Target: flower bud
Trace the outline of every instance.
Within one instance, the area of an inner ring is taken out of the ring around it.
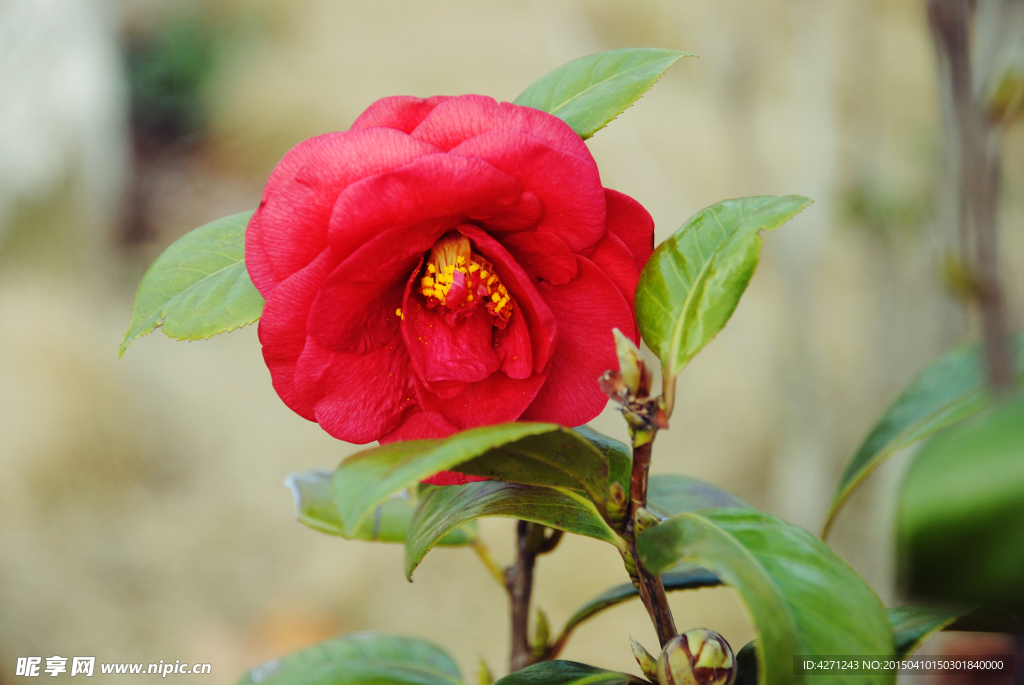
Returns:
[[[626,336],[617,328],[613,328],[613,332],[620,369],[621,376],[633,397],[640,398],[646,398],[650,393],[651,375],[641,352],[632,340]]]
[[[645,676],[653,682],[657,680],[657,663],[653,656],[641,645],[630,636],[631,647],[635,658]]]
[[[734,654],[728,642],[718,633],[701,628],[684,633],[671,640],[665,647],[657,663],[657,678],[660,685],[731,685],[735,679],[736,669]]]

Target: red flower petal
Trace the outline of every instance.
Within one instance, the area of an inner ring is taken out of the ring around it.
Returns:
[[[558,334],[554,315],[528,275],[501,244],[481,229],[467,225],[459,225],[458,230],[469,238],[474,243],[476,251],[481,254],[493,264],[495,271],[512,296],[514,305],[523,313],[531,339],[534,371],[542,371],[551,357]]]
[[[609,232],[598,243],[588,257],[616,286],[632,310],[635,292],[639,277],[639,273],[633,256],[623,242],[616,236]]]
[[[447,151],[469,138],[491,131],[499,130],[518,131],[528,134],[555,149],[587,159],[592,159],[592,155],[580,137],[562,120],[550,114],[531,108],[518,106],[510,103],[498,103],[492,98],[479,95],[465,95],[451,98],[441,103],[410,133],[414,136]]]
[[[246,234],[246,267],[256,287],[265,297],[286,277],[310,263],[327,246],[327,226],[339,192],[354,181],[406,163],[422,155],[434,153],[436,149],[403,133],[388,129],[373,129],[361,131],[328,134],[311,140],[316,142],[294,150],[277,166],[295,177],[280,177],[276,168],[264,192],[264,200],[250,221]],[[297,171],[293,168],[301,162]]]
[[[294,378],[297,361],[306,343],[307,335],[306,324],[311,306],[323,281],[334,266],[336,259],[328,249],[322,253],[307,267],[297,272],[281,283],[268,298],[264,307],[258,330],[265,362],[271,375],[273,386],[285,404],[298,414],[311,421],[315,420],[314,407],[316,398],[296,392]]]
[[[394,430],[387,434],[380,437],[379,441],[382,445],[401,441],[440,438],[447,437],[459,431],[457,428],[449,423],[441,416],[424,412],[417,408],[408,413],[401,424]]]
[[[522,413],[521,420],[549,421],[569,426],[582,425],[600,414],[608,399],[598,387],[598,377],[606,370],[618,367],[612,332],[614,326],[635,340],[636,332],[631,309],[617,288],[602,271],[586,258],[578,256],[578,277],[566,285],[557,286],[542,282],[537,287],[554,312],[559,328],[558,345],[552,358],[547,381],[532,404]]]
[[[425,382],[444,381],[479,382],[499,369],[501,362],[492,345],[493,317],[486,309],[478,308],[470,315],[458,321],[455,326],[448,326],[443,315],[437,310],[429,310],[422,304],[422,296],[417,293],[409,293],[403,305],[404,318],[401,326],[403,337],[417,376]]]
[[[404,416],[415,404],[409,359],[400,337],[396,335],[389,343],[365,355],[328,349],[312,337],[308,339],[295,369],[295,387],[298,394],[315,398],[314,409],[316,421],[332,436],[351,443],[364,444],[396,429]]]
[[[582,157],[556,149],[536,138],[518,131],[495,130],[475,136],[451,149],[450,153],[484,160],[520,180],[524,191],[532,192],[540,199],[544,212],[537,226],[537,231],[548,231],[562,238],[573,251],[579,251],[596,243],[605,232],[605,199],[597,167],[592,157]]]
[[[389,342],[399,331],[400,319],[396,311],[403,306],[403,293],[408,281],[425,253],[448,228],[448,221],[431,220],[390,230],[364,244],[334,269],[322,284],[310,311],[308,323],[309,330],[325,347],[336,350],[364,353],[380,347]]]
[[[448,399],[442,399],[421,385],[417,384],[417,395],[420,405],[425,411],[438,414],[461,430],[484,425],[489,425],[516,420],[531,403],[545,381],[545,374],[535,374],[527,379],[513,379],[499,371],[480,382],[467,384],[462,392]]]
[[[533,278],[542,278],[554,284],[559,285],[567,283],[577,275],[577,266],[574,254],[560,237],[553,233],[533,231],[515,233],[501,239],[501,245],[505,247],[519,265]]]
[[[488,478],[469,475],[448,471],[442,471],[422,481],[423,483],[440,486],[461,485],[472,482],[477,482],[489,480]]]
[[[446,96],[437,96],[424,99],[407,96],[394,96],[380,99],[369,106],[351,125],[350,130],[374,127],[384,127],[396,129],[409,133],[439,104],[450,98]]]
[[[533,371],[533,356],[529,330],[522,312],[517,308],[513,312],[505,329],[494,331],[494,342],[495,348],[502,360],[501,371],[515,379],[527,379]]]
[[[632,253],[638,267],[641,271],[654,250],[654,222],[647,210],[637,201],[625,194],[605,188],[607,211],[607,230],[619,237]]]
[[[452,227],[476,210],[489,210],[502,206],[511,207],[519,201],[521,187],[518,180],[481,160],[443,154],[434,154],[420,157],[402,167],[354,182],[340,194],[331,216],[329,232],[330,243],[343,254],[352,251],[384,230],[397,226],[406,226],[427,219],[448,218]]]

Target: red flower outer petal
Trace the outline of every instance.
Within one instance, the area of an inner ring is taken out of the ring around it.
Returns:
[[[532,192],[540,199],[544,212],[536,226],[537,231],[548,231],[558,236],[575,252],[595,244],[605,232],[606,213],[604,193],[596,163],[592,157],[581,157],[554,148],[540,140],[520,131],[496,130],[479,134],[451,149],[448,153],[484,160],[519,180],[524,191]]]
[[[439,104],[410,134],[447,151],[471,137],[495,130],[520,131],[544,142],[554,149],[588,159],[593,158],[582,139],[563,120],[542,111],[505,102],[500,104],[490,97],[470,94],[451,98]]]
[[[433,218],[448,218],[453,227],[463,218],[478,210],[489,211],[502,206],[511,207],[520,200],[521,186],[518,180],[484,161],[445,154],[433,154],[419,157],[410,163],[384,173],[365,178],[348,186],[338,197],[331,216],[328,237],[331,245],[342,254],[352,251],[387,229]]]
[[[587,257],[614,283],[621,294],[634,312],[634,300],[635,292],[639,278],[639,273],[633,256],[623,242],[615,235],[609,232],[598,243],[593,250]],[[639,343],[638,339],[634,337],[634,342]]]
[[[554,312],[559,328],[559,340],[549,368],[547,381],[531,405],[521,415],[521,420],[542,420],[569,426],[578,426],[590,421],[602,411],[608,400],[598,385],[598,378],[605,370],[617,368],[617,360],[612,332],[612,327],[618,327],[626,335],[635,339],[636,331],[631,308],[612,281],[588,259],[577,255],[579,274],[570,284],[558,286],[541,282],[537,287]]]
[[[449,99],[449,96],[436,96],[424,99],[410,96],[393,96],[380,99],[371,104],[351,125],[350,130],[374,127],[384,127],[396,129],[409,133],[439,104]]]
[[[340,192],[354,181],[404,164],[422,155],[436,153],[436,148],[398,131],[387,129],[373,129],[361,131],[328,134],[312,139],[310,144],[296,149],[277,165],[264,191],[264,199],[249,223],[246,233],[246,265],[255,286],[265,297],[286,277],[310,263],[327,246],[327,229],[332,210]]]
[[[605,188],[607,215],[606,225],[608,231],[620,238],[633,255],[638,269],[642,270],[654,249],[654,222],[651,216],[641,204],[629,196],[614,190]]]

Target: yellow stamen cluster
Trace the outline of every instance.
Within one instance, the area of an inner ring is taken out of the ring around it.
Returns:
[[[455,280],[455,272],[462,273],[469,293],[461,306],[474,306],[478,296],[489,311],[507,320],[512,310],[511,296],[488,262],[472,252],[469,239],[457,233],[449,233],[442,237],[431,251],[425,274],[421,279],[420,293],[430,301],[436,302],[431,306],[444,305]]]

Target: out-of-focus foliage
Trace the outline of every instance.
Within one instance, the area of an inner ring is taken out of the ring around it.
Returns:
[[[163,143],[204,134],[208,119],[207,95],[205,91],[219,55],[218,32],[209,21],[199,18],[182,18],[159,26],[153,34],[139,35],[129,40],[126,58],[132,108],[132,121],[137,132],[154,142]]]
[[[916,456],[901,490],[897,522],[900,564],[908,590],[913,594],[944,601],[961,601],[995,605],[1019,613],[1024,612],[1024,494],[1024,396],[998,406],[977,419],[934,437]]]

